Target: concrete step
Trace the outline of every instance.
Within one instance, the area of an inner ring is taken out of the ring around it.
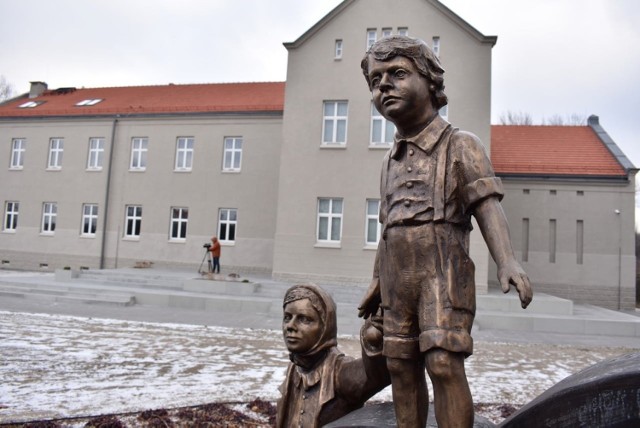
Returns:
[[[582,310],[583,314],[565,315],[555,315],[520,312],[522,313],[508,313],[496,311],[478,311],[476,315],[476,323],[479,329],[495,329],[528,332],[573,334],[580,335],[615,336],[640,337],[640,318],[613,311],[608,311],[602,308],[592,311]]]
[[[136,303],[133,295],[119,294],[95,293],[77,293],[61,290],[55,290],[51,289],[47,290],[36,288],[14,286],[0,285],[0,296],[14,297],[43,300],[59,302],[62,301],[69,301],[88,304],[102,304],[124,306],[130,306]]]
[[[264,314],[265,327],[279,328],[282,312],[282,300],[286,291],[292,284],[274,281],[267,278],[230,280],[224,276],[217,276],[215,281],[194,272],[153,269],[100,270],[93,270],[76,273],[62,272],[56,281],[53,275],[18,275],[10,277],[0,277],[1,294],[36,298],[63,299],[82,302],[119,302],[123,304],[137,304],[160,307],[212,311],[229,314],[230,318],[244,314]],[[477,310],[475,328],[530,332],[640,337],[640,318],[619,312],[593,306],[575,305],[572,301],[538,293],[529,308],[522,310],[517,294],[513,291],[507,294],[490,289],[489,294],[477,295]],[[337,306],[339,331],[343,334],[357,334],[362,322],[357,316],[357,307],[367,288],[366,284],[341,285],[331,284],[319,284],[333,296]]]

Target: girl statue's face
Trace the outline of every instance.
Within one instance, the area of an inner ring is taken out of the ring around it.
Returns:
[[[310,350],[319,340],[322,334],[323,324],[316,309],[313,307],[309,299],[302,299],[288,303],[284,308],[283,322],[282,325],[284,340],[289,352],[303,354]]]

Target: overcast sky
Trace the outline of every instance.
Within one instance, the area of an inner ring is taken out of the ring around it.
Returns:
[[[19,94],[28,91],[30,80],[46,81],[50,88],[69,86],[82,87],[125,86],[176,83],[202,83],[285,80],[287,55],[282,43],[293,41],[338,4],[340,0],[0,0],[0,72]],[[636,166],[640,165],[640,0],[441,0],[444,4],[485,35],[498,35],[498,41],[493,50],[492,123],[499,123],[500,116],[508,111],[529,113],[537,123],[554,115],[599,115],[601,124]]]

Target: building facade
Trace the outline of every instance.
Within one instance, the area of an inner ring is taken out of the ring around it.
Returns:
[[[636,259],[634,242],[635,202],[635,177],[637,170],[619,149],[600,124],[597,116],[590,116],[587,126],[492,126],[492,162],[505,187],[505,197],[502,203],[510,225],[513,248],[537,291],[571,299],[580,303],[589,303],[614,309],[635,309],[635,292]],[[496,265],[491,262],[489,279],[495,287]]]
[[[0,134],[5,149],[0,152],[0,196],[4,205],[3,229],[0,235],[0,251],[3,267],[21,269],[74,267],[106,268],[130,266],[136,261],[148,260],[160,265],[193,265],[203,258],[203,246],[216,234],[225,246],[223,259],[227,266],[240,266],[247,270],[270,272],[273,254],[280,148],[281,144],[283,83],[204,85],[174,85],[151,87],[45,90],[41,83],[35,82],[31,93],[3,105],[0,120]]]
[[[0,240],[0,269],[110,268],[131,266],[138,261],[151,261],[157,265],[197,268],[206,253],[203,247],[216,234],[222,243],[222,273],[263,273],[284,280],[349,283],[370,281],[380,230],[378,220],[380,168],[384,154],[391,146],[395,129],[376,112],[359,64],[366,50],[376,39],[392,34],[406,34],[423,39],[437,51],[442,62],[449,105],[441,114],[456,126],[477,134],[489,150],[492,139],[499,149],[491,156],[507,190],[503,205],[510,223],[514,248],[538,291],[598,303],[607,298],[606,306],[628,307],[634,300],[633,239],[633,166],[620,156],[610,155],[616,144],[601,143],[609,136],[594,122],[589,128],[612,163],[604,176],[594,164],[573,165],[584,173],[513,169],[504,160],[525,153],[524,165],[549,162],[537,152],[522,152],[517,139],[490,125],[491,50],[498,38],[483,35],[436,0],[403,0],[401,8],[386,0],[345,0],[297,40],[284,44],[289,53],[287,82],[157,86],[114,88],[48,88],[43,82],[33,82],[30,92],[0,105],[0,202],[3,206]],[[484,293],[497,274],[477,227],[470,238],[478,291]]]

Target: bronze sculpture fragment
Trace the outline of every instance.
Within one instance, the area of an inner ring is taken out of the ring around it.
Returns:
[[[474,265],[469,256],[469,240],[472,214],[476,219],[493,258],[497,263],[499,281],[505,293],[513,286],[517,289],[523,309],[532,301],[532,293],[528,278],[513,255],[506,218],[499,202],[503,195],[501,181],[495,177],[492,166],[480,141],[475,135],[454,128],[437,113],[448,101],[444,91],[443,69],[436,55],[423,41],[403,36],[394,36],[380,39],[367,52],[361,64],[377,110],[395,125],[397,130],[393,146],[386,155],[382,165],[380,220],[383,230],[377,253],[372,282],[359,307],[359,315],[367,318],[383,308],[383,354],[387,360],[398,427],[425,427],[427,418],[428,402],[425,368],[433,384],[436,421],[440,427],[471,427],[473,423],[473,405],[464,367],[464,359],[473,353],[473,342],[470,334],[475,313]]]

